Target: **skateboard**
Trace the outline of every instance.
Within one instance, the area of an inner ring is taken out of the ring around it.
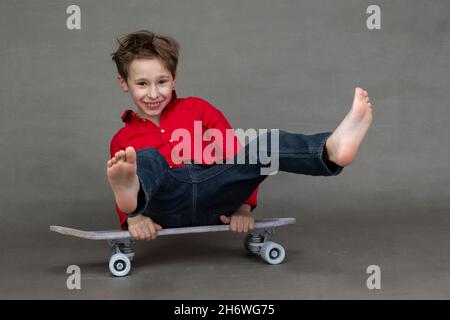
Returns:
[[[109,262],[109,269],[112,275],[119,277],[127,276],[131,269],[131,261],[133,261],[135,254],[131,247],[134,241],[129,232],[118,230],[92,231],[86,231],[58,226],[50,226],[50,230],[62,234],[90,240],[106,240],[111,250],[111,256]],[[279,227],[296,223],[296,218],[274,218],[268,219],[256,220],[254,229],[246,235],[244,242],[245,249],[251,254],[258,255],[265,261],[270,264],[274,265],[282,263],[285,258],[285,249],[279,244],[269,240],[270,235],[274,233],[275,229]],[[228,231],[230,225],[208,225],[206,226],[200,226],[163,229],[157,232],[158,236],[174,235],[196,233]]]

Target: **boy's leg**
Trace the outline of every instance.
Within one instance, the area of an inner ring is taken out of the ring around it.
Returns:
[[[243,165],[224,165],[227,166],[219,170],[219,174],[211,175],[211,179],[205,184],[205,190],[218,190],[214,196],[209,195],[211,206],[209,211],[213,213],[216,207],[220,209],[227,214],[232,214],[250,195],[258,184],[268,176],[260,174],[264,168],[264,174],[274,173],[278,170],[295,173],[319,176],[327,176],[340,174],[344,166],[349,165],[355,158],[359,148],[372,122],[372,108],[367,91],[360,88],[355,88],[355,94],[351,110],[333,133],[322,133],[314,135],[291,134],[280,130],[278,151],[272,144],[271,139],[274,135],[269,134],[264,137],[260,136],[238,153],[234,160],[240,159]],[[262,164],[261,160],[266,163],[267,158],[279,161],[274,167]],[[266,147],[260,142],[267,141]],[[255,151],[255,143],[259,150]]]
[[[137,152],[131,147],[129,147],[117,153],[115,157],[108,161],[108,166],[107,170],[108,178],[116,199],[119,209],[131,217],[144,213],[152,197],[157,191],[164,176],[166,175],[169,168],[165,159],[155,148],[150,148],[142,149]]]
[[[157,192],[169,169],[169,167],[164,157],[154,148],[148,148],[137,151],[137,174],[140,184],[140,189],[138,195],[137,207],[134,211],[128,214],[129,218],[137,215],[145,213],[150,202]]]
[[[222,215],[231,216],[253,192],[257,186],[267,178],[267,174],[282,171],[300,174],[319,176],[331,176],[339,174],[343,168],[330,161],[326,158],[324,145],[331,134],[329,132],[310,135],[291,133],[279,130],[278,134],[262,134],[245,146],[233,159],[234,164],[219,164],[205,170],[198,175],[198,205],[197,224],[215,224],[220,223],[219,217]],[[272,158],[272,163],[267,163],[267,158]],[[275,167],[269,169],[273,163],[277,163]]]
[[[281,130],[273,130],[260,135],[244,147],[233,159],[233,163],[238,164],[250,165],[251,169],[250,172],[265,176],[274,174],[279,171],[316,176],[329,176],[339,174],[344,168],[329,160],[325,145],[332,132],[327,132],[309,135],[297,133],[291,133]],[[248,170],[248,168],[243,167],[242,169]]]
[[[193,209],[193,192],[194,190],[192,180],[189,173],[189,165],[172,169],[161,180],[158,190],[151,199],[146,210],[146,211],[142,214],[149,217],[164,228],[172,228],[192,225],[191,224],[191,216]]]

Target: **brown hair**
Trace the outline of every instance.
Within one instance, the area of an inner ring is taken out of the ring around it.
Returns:
[[[134,59],[147,58],[158,58],[168,71],[169,70],[175,79],[178,62],[179,45],[176,40],[168,36],[162,36],[146,30],[142,30],[140,31],[134,32],[121,37],[120,39],[116,38],[119,45],[117,51],[111,54],[113,60],[116,64],[118,72],[126,82],[128,79],[128,72],[130,64]]]

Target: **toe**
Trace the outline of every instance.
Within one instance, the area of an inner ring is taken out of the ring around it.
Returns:
[[[359,98],[358,99],[358,100],[363,101],[364,97],[364,90],[358,87],[356,87],[355,92],[355,97]]]
[[[134,148],[130,146],[126,148],[124,152],[125,152],[126,161],[131,163],[135,163],[136,161],[136,152]]]
[[[125,152],[126,151],[122,150],[118,152],[117,152],[115,156],[115,157],[117,161],[124,160],[125,160]]]

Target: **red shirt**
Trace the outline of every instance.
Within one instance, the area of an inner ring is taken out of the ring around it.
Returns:
[[[133,146],[137,150],[151,147],[156,148],[166,160],[170,168],[186,166],[180,160],[188,160],[198,163],[214,164],[216,155],[210,146],[207,153],[204,149],[213,142],[223,154],[216,156],[224,159],[228,156],[236,154],[242,147],[235,135],[231,137],[233,144],[233,150],[227,150],[227,144],[225,138],[227,136],[226,129],[232,129],[229,123],[220,111],[206,101],[197,97],[177,98],[175,91],[170,102],[163,111],[160,118],[160,125],[158,126],[149,120],[141,118],[133,111],[129,109],[125,110],[121,118],[125,125],[113,136],[110,146],[110,158],[114,156],[117,151],[124,150],[129,146]],[[192,154],[180,152],[180,143],[183,139],[172,140],[172,131],[181,128],[186,129],[190,134],[191,139],[189,143]],[[217,129],[222,133],[224,144],[219,139],[211,138],[211,141],[203,141],[204,139],[195,138],[194,131],[201,132],[201,138],[207,129]],[[254,209],[257,204],[257,197],[258,187],[244,203],[249,204]],[[122,229],[127,229],[127,216],[116,206],[116,210],[119,216]],[[180,154],[180,158],[173,161],[171,156],[173,148],[177,148],[176,154]],[[193,121],[201,121],[201,128],[199,123]],[[230,131],[229,130],[228,136],[230,139]]]

